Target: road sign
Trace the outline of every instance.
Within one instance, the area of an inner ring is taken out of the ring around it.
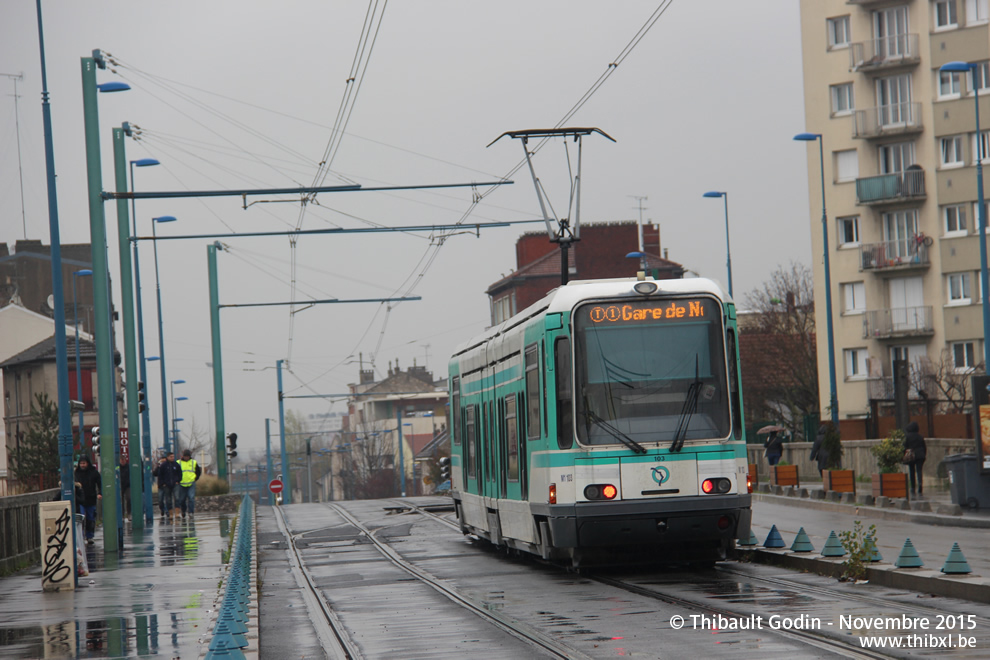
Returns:
[[[120,428],[119,431],[120,453],[121,458],[123,458],[125,463],[129,461],[129,437],[127,428]]]
[[[277,494],[282,492],[283,488],[283,482],[278,479],[273,479],[269,484],[269,489],[272,493]]]

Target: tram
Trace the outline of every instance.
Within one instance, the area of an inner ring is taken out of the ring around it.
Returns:
[[[574,281],[555,289],[540,301],[457,348],[449,363],[452,495],[461,530],[498,546],[573,565],[679,560],[709,563],[725,557],[737,539],[750,537],[751,494],[745,445],[735,306],[714,282],[705,279],[653,280],[632,278]]]

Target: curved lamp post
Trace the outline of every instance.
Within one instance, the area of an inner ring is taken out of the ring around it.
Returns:
[[[92,276],[92,270],[87,269],[84,269],[73,272],[73,302],[75,330],[75,358],[77,389],[77,397],[83,404],[80,350],[79,341],[79,323],[77,303],[78,299],[77,288],[77,277]],[[85,450],[84,413],[84,407],[80,407],[78,415],[78,423],[80,443],[80,448]]]
[[[145,518],[147,524],[154,524],[154,508],[151,496],[152,461],[150,409],[150,399],[145,402],[144,409],[140,414],[140,439],[143,451],[144,462],[143,473]],[[132,241],[133,258],[136,328],[139,372],[139,380],[147,386],[148,382],[145,349],[139,254],[138,241]],[[129,161],[130,169],[130,190],[134,193],[134,168],[155,166],[160,164],[158,160],[151,158],[144,158]],[[137,236],[137,217],[134,198],[131,199],[131,237]]]
[[[728,213],[727,202],[728,192],[710,191],[703,194],[704,198],[723,198],[725,210],[726,244],[727,248],[727,262],[728,288],[730,297],[733,297],[733,286],[731,264],[731,255],[729,233]]]
[[[167,384],[163,330],[162,303],[161,298],[156,229],[158,224],[177,221],[174,216],[161,216],[152,219],[153,241],[155,267],[156,289],[159,335],[159,350],[162,397],[163,439],[166,454],[173,449],[169,435],[168,404]]]
[[[812,133],[801,133],[793,137],[794,140],[808,142],[817,140],[820,153],[820,163],[822,194],[822,220],[825,290],[826,298],[825,302],[826,310],[828,354],[828,360],[830,384],[830,403],[831,419],[837,432],[839,428],[839,422],[834,345],[831,296],[830,270],[825,193],[823,146],[822,134]]]
[[[176,416],[175,404],[174,385],[179,384],[183,384],[187,381],[183,379],[179,379],[170,381],[170,396],[172,400],[172,418]],[[172,430],[171,434],[173,451],[177,454],[179,453],[179,449],[177,441],[177,433],[173,418]]]
[[[983,183],[982,160],[989,155],[981,152],[979,97],[980,93],[975,84],[976,69],[981,64],[958,61],[953,61],[940,66],[940,72],[971,72],[970,85],[974,97],[975,107],[976,163],[980,241],[981,273],[981,288],[984,348],[984,371],[990,373],[990,345],[988,341],[988,333],[990,333],[990,288],[990,276],[988,274],[987,231],[987,223]]]

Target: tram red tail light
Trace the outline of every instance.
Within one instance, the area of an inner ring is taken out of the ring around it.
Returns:
[[[747,492],[752,495],[753,489],[752,476],[748,474],[747,475]]]
[[[729,516],[723,515],[717,520],[717,525],[720,530],[724,530],[728,529],[731,524],[732,520]]]
[[[703,481],[701,486],[702,490],[705,494],[717,493],[721,494],[728,493],[731,488],[731,480],[726,478],[710,478]]]
[[[586,499],[591,501],[604,500],[613,500],[617,495],[617,488],[611,484],[594,484],[586,486],[583,492]]]
[[[557,491],[555,482],[549,485],[549,504],[557,504]]]

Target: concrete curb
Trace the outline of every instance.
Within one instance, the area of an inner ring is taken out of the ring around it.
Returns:
[[[867,579],[870,584],[983,603],[990,603],[990,580],[981,576],[971,574],[955,576],[946,575],[937,570],[923,569],[900,569],[891,564],[881,562],[867,565]],[[815,573],[825,576],[838,578],[844,573],[843,560],[795,553],[787,550],[771,550],[760,548],[749,549],[741,547],[736,550],[739,558],[765,564]]]
[[[807,508],[815,510],[835,512],[887,520],[904,521],[939,526],[947,526],[969,528],[981,528],[990,529],[990,517],[966,517],[959,513],[955,514],[935,513],[921,511],[886,508],[874,505],[836,502],[819,499],[810,499],[804,489],[790,489],[791,495],[775,495],[759,492],[752,493],[752,497],[755,501]],[[958,509],[957,505],[951,505],[950,510]],[[939,508],[945,508],[944,504]]]

